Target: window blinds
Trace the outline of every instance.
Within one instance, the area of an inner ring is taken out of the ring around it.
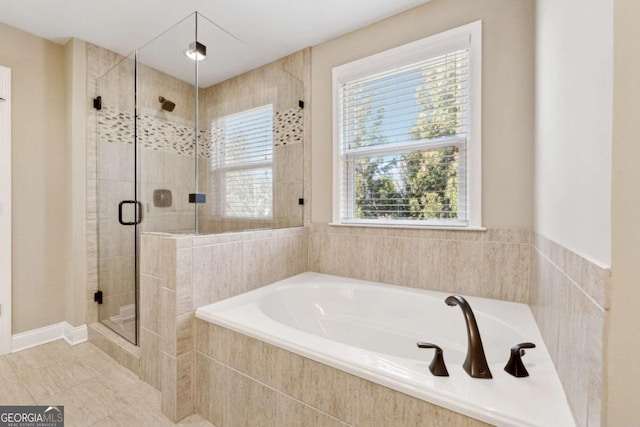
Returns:
[[[466,149],[469,119],[469,48],[463,48],[382,72],[367,75],[341,83],[339,87],[338,115],[339,123],[340,220],[365,222],[373,220],[416,221],[438,224],[465,224],[467,219],[466,169],[467,161]]]
[[[267,218],[272,216],[273,193],[272,176],[273,148],[273,111],[272,104],[220,118],[212,124],[213,141],[212,162],[216,177],[220,182],[222,214],[226,216],[252,218]]]

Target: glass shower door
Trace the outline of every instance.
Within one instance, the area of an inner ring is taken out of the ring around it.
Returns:
[[[160,35],[137,51],[137,85],[136,89],[137,119],[138,172],[137,176],[138,190],[137,194],[143,210],[143,220],[139,228],[139,232],[195,233],[196,204],[190,202],[190,194],[195,193],[196,155],[195,137],[202,132],[195,132],[197,121],[195,71],[196,63],[184,53],[196,40],[195,16],[190,16]],[[166,67],[172,68],[171,73],[165,72]]]
[[[120,62],[97,81],[98,106],[97,117],[97,156],[98,172],[97,179],[98,201],[98,251],[99,321],[131,342],[137,344],[137,245],[138,227],[142,219],[142,211],[139,207],[136,182],[137,174],[136,119],[136,65],[135,56],[131,55]]]
[[[265,64],[255,52],[210,20],[193,13],[121,61],[97,80],[96,95],[100,100],[96,117],[98,175],[95,181],[98,201],[98,320],[136,345],[149,328],[139,321],[139,235],[144,232],[211,233],[263,228],[293,227],[303,225],[304,195],[303,187],[304,89],[299,77],[304,74],[302,56],[294,61]],[[111,61],[117,54],[104,50],[99,61]]]

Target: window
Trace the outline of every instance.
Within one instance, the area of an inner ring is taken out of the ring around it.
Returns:
[[[212,123],[213,145],[212,156],[213,180],[218,182],[219,198],[219,214],[223,216],[243,218],[271,218],[273,207],[272,165],[273,159],[273,110],[271,104],[220,118]]]
[[[334,104],[334,222],[344,224],[424,225],[468,227],[481,227],[480,187],[481,181],[480,111],[481,23],[477,22],[335,68],[333,72]]]

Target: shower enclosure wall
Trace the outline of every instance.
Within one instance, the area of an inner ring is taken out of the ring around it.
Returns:
[[[303,83],[275,62],[266,64],[256,52],[196,12],[118,63],[97,79],[94,103],[96,109],[98,236],[98,319],[134,344],[138,341],[138,318],[139,236],[141,232],[213,233],[262,228],[303,226]]]

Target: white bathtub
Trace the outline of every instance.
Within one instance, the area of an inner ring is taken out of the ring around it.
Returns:
[[[250,292],[200,308],[195,312],[198,318],[231,329],[415,397],[498,426],[575,426],[565,395],[530,310],[527,305],[466,296],[475,314],[493,379],[472,379],[462,368],[467,346],[466,328],[462,312],[458,306],[448,307],[443,301],[449,294],[380,284],[315,273],[305,273]],[[522,342],[534,342],[537,347],[528,351],[523,360],[531,376],[524,378],[514,378],[503,370],[513,345]],[[432,342],[442,347],[450,377],[434,377],[428,368],[434,350],[416,348],[416,341]]]

